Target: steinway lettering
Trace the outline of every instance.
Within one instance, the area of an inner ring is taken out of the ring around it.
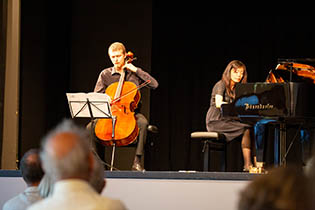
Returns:
[[[250,104],[246,103],[244,104],[245,106],[245,110],[269,110],[274,108],[274,105],[268,104]]]

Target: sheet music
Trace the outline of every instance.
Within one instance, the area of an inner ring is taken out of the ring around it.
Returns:
[[[70,110],[72,118],[77,117],[86,117],[91,118],[91,116],[87,102],[89,101],[93,117],[94,118],[109,118],[111,115],[110,106],[111,98],[107,94],[90,92],[91,93],[66,93]]]

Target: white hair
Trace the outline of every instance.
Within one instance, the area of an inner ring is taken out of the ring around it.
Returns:
[[[73,177],[83,177],[89,175],[89,165],[88,160],[90,152],[89,141],[89,132],[86,131],[86,129],[79,127],[70,120],[66,119],[59,124],[43,138],[42,143],[42,150],[40,154],[43,163],[43,167],[46,173],[48,173],[51,178],[56,181],[57,180]],[[62,157],[58,157],[53,153],[47,152],[48,147],[47,142],[53,138],[57,135],[63,133],[70,133],[75,135],[77,142],[68,154]]]

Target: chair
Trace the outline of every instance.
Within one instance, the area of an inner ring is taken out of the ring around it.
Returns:
[[[203,171],[209,171],[210,156],[210,152],[213,151],[220,151],[221,153],[221,162],[220,167],[221,165],[221,171],[226,171],[227,163],[226,165],[227,159],[226,155],[227,155],[226,149],[227,147],[227,142],[225,141],[225,137],[224,135],[217,132],[205,132],[197,131],[199,132],[195,132],[191,133],[191,138],[194,139],[203,141],[204,146],[202,152],[204,153],[203,156],[204,156],[203,161]]]
[[[139,140],[137,140],[132,143],[125,146],[117,147],[116,148],[115,162],[114,167],[120,170],[130,170],[131,167],[133,163],[136,150],[137,146],[137,141]],[[151,138],[155,138],[159,131],[157,126],[149,124],[147,128],[148,133],[147,138],[147,143],[143,146],[148,147],[145,145],[149,144],[151,145],[152,143],[155,139]],[[112,149],[111,147],[105,147],[105,162],[110,163],[111,159]],[[141,160],[141,165],[147,165],[144,162],[146,158],[146,152]],[[150,153],[148,153],[148,155],[153,155]],[[146,169],[149,168],[150,167],[146,167]]]

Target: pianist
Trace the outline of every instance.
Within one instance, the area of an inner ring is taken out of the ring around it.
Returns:
[[[233,101],[235,98],[235,91],[234,93],[236,83],[247,83],[247,75],[246,66],[242,62],[237,60],[233,60],[228,64],[223,73],[221,80],[216,83],[213,87],[210,102],[210,107],[207,113],[206,118],[206,126],[208,131],[212,131],[221,133],[225,135],[227,141],[231,141],[237,137],[242,135],[242,139],[241,144],[244,161],[243,171],[248,172],[253,165],[256,167],[256,153],[252,127],[250,125],[242,123],[238,120],[232,119],[222,118],[220,109],[222,104],[234,102]]]

